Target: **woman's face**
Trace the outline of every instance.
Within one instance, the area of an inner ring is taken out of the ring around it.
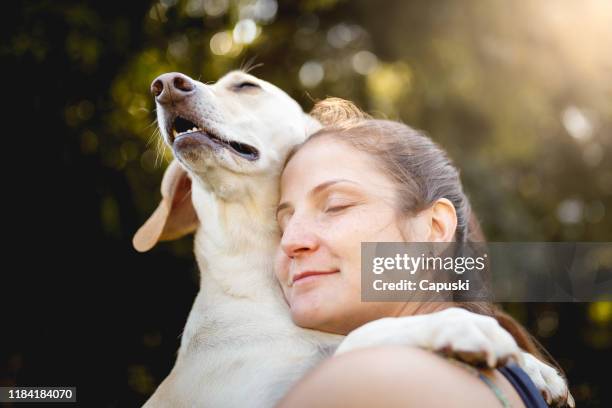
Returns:
[[[281,177],[281,196],[277,217],[282,233],[281,245],[277,252],[275,271],[290,307],[293,320],[299,326],[343,334],[372,320],[387,316],[397,316],[407,304],[389,302],[361,303],[361,269],[360,260],[361,242],[404,241],[393,205],[396,189],[391,180],[377,168],[373,158],[343,142],[324,136],[307,143],[289,161]],[[417,217],[401,223],[416,241],[423,233]]]

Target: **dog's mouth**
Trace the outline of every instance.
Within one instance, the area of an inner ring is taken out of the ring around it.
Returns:
[[[210,130],[199,126],[189,120],[179,116],[177,116],[172,123],[170,134],[171,143],[173,144],[182,137],[192,136],[196,136],[196,133],[206,137],[210,142],[227,149],[233,153],[249,161],[256,161],[259,157],[259,150],[250,145],[234,141],[222,139]]]

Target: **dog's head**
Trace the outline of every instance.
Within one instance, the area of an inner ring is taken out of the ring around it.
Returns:
[[[209,192],[226,201],[238,202],[253,196],[253,190],[262,188],[261,182],[277,184],[280,170],[291,147],[301,142],[319,127],[319,123],[303,112],[298,103],[276,86],[241,71],[232,71],[213,84],[205,84],[180,73],[163,74],[153,81],[151,89],[156,101],[158,125],[165,142],[172,149],[176,160],[167,168],[162,185],[162,201],[156,211],[137,233],[133,242],[137,250],[145,251],[153,247],[158,240],[173,239],[195,230],[198,224],[191,198],[192,180]]]
[[[156,99],[158,123],[166,143],[172,148],[176,158],[192,173],[203,177],[210,182],[210,171],[224,174],[218,182],[227,183],[227,178],[237,174],[267,173],[281,162],[290,148],[304,139],[315,121],[305,114],[297,103],[284,92],[272,84],[240,71],[232,71],[210,86],[178,73],[164,74],[154,80],[150,88]]]

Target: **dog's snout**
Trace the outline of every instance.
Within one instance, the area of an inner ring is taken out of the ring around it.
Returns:
[[[192,94],[195,90],[195,82],[189,77],[180,73],[167,73],[161,75],[154,80],[151,85],[151,92],[159,103],[166,103],[177,102]]]

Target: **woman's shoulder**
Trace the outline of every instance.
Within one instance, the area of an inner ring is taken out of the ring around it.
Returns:
[[[295,386],[281,403],[280,407],[336,407],[340,406],[363,407],[379,406],[403,408],[413,406],[448,407],[450,402],[455,407],[492,407],[501,405],[495,394],[480,378],[464,368],[451,363],[444,358],[425,350],[400,346],[386,346],[352,351],[329,359],[316,368]],[[522,407],[521,401],[509,384],[499,384],[513,406]],[[491,372],[492,378],[505,382],[499,373]]]

